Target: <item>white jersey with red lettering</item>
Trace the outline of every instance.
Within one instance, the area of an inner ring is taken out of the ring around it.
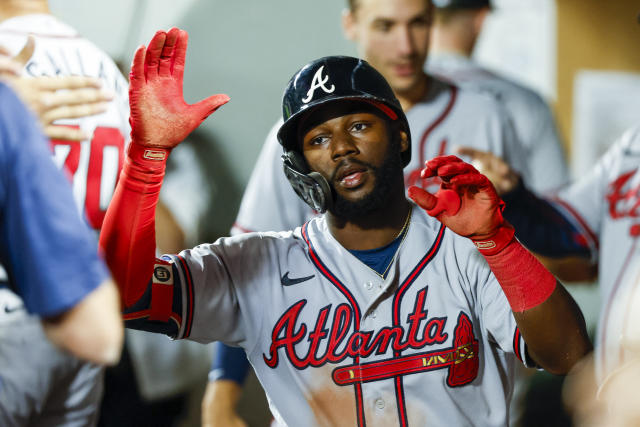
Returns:
[[[35,50],[24,71],[25,76],[60,76],[79,75],[95,77],[101,80],[104,88],[115,94],[114,101],[110,102],[107,111],[101,114],[56,122],[61,125],[78,126],[90,135],[90,139],[79,142],[51,140],[54,150],[54,160],[59,167],[64,167],[72,179],[74,197],[79,207],[83,210],[89,224],[96,230],[100,229],[108,204],[111,199],[124,156],[125,141],[129,139],[129,128],[128,83],[110,57],[92,43],[79,35],[77,31],[48,14],[34,14],[10,18],[0,23],[0,43],[15,54],[21,50],[30,34],[35,37]]]
[[[419,175],[426,161],[438,155],[452,154],[455,146],[468,146],[493,153],[504,158],[527,179],[532,179],[524,147],[519,142],[508,116],[492,97],[461,89],[435,78],[430,78],[429,88],[423,100],[412,107],[406,114],[410,127],[412,143],[412,160],[404,170],[406,186],[418,185],[433,191],[437,190],[439,184],[432,179],[423,181]],[[282,148],[276,139],[277,131],[281,124],[281,120],[274,125],[265,141],[245,192],[232,234],[250,231],[288,230],[300,225],[316,214],[297,196],[282,171]]]
[[[51,15],[45,14],[35,14],[11,18],[0,23],[0,44],[6,46],[14,54],[20,51],[31,33],[35,38],[35,52],[25,67],[25,76],[57,76],[80,75],[100,78],[104,88],[114,93],[114,98],[105,113],[55,123],[78,126],[92,136],[89,140],[79,142],[53,140],[54,161],[60,168],[64,167],[72,181],[74,197],[79,208],[83,210],[88,223],[96,230],[100,229],[123,163],[125,149],[130,139],[128,91],[128,83],[112,59],[93,43],[79,35],[76,30]],[[140,393],[148,400],[168,397],[189,387],[205,375],[209,357],[207,349],[201,346],[185,342],[178,345],[158,336],[127,330],[127,348],[132,360]],[[158,376],[157,372],[170,372],[177,362],[189,361],[182,372],[167,376]],[[149,359],[150,352],[163,355]],[[171,196],[163,191],[162,198]],[[15,296],[10,302],[15,305]]]
[[[502,104],[512,119],[517,136],[525,148],[531,180],[526,183],[536,192],[544,192],[558,189],[569,181],[569,173],[562,145],[552,113],[546,102],[534,91],[482,67],[470,58],[459,54],[439,52],[440,53],[430,53],[426,66],[427,71],[466,89],[489,94]]]
[[[128,84],[112,60],[92,43],[83,38],[72,28],[48,14],[21,15],[0,22],[0,43],[14,55],[21,50],[30,34],[35,37],[35,50],[23,72],[25,77],[84,75],[100,78],[104,88],[114,93],[115,99],[109,103],[108,110],[101,114],[77,119],[60,121],[55,124],[79,127],[91,136],[88,140],[79,142],[52,140],[53,158],[58,167],[65,169],[72,183],[74,200],[92,228],[99,230],[113,193],[118,175],[123,162],[125,145],[129,134]],[[0,368],[0,377],[16,379],[12,389],[13,405],[5,412],[6,416],[19,417],[22,411],[30,414],[33,422],[47,423],[48,417],[55,416],[57,420],[53,424],[63,426],[96,423],[98,411],[102,396],[102,367],[68,358],[63,358],[50,354],[35,357],[39,370],[35,376],[30,370],[14,371],[20,364],[21,352],[36,352],[42,349],[46,339],[43,332],[35,326],[41,324],[38,318],[27,315],[20,298],[9,289],[0,286],[0,331],[12,330],[28,335],[21,342],[20,351],[8,352],[9,348],[3,348],[5,356],[12,355],[4,369],[15,369],[9,375]],[[6,272],[1,268],[0,282],[7,281]],[[56,398],[51,400],[52,390],[56,390]],[[68,385],[61,388],[61,382]]]
[[[640,275],[640,246],[638,241],[640,237],[640,127],[628,131],[606,152],[591,171],[573,184],[559,192],[555,206],[562,210],[587,239],[592,251],[594,261],[598,261],[600,294],[603,303],[599,321],[595,353],[598,378],[602,378],[624,359],[624,354],[621,350],[622,339],[627,333],[629,321],[632,312],[630,303],[634,300],[634,294],[639,291],[638,286]]]
[[[458,236],[414,205],[408,229],[384,279],[334,240],[322,215],[290,232],[245,233],[165,257],[174,264],[172,284],[181,286],[183,298],[182,321],[178,337],[203,342],[219,341],[243,347],[268,396],[272,412],[280,424],[294,426],[336,425],[383,426],[465,425],[506,426],[514,371],[518,358],[526,359],[525,345],[502,289],[479,252],[469,240]]]

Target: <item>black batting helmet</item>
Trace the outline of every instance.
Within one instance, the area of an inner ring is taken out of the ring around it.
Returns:
[[[389,85],[382,75],[364,60],[345,56],[329,56],[312,61],[300,69],[291,79],[285,89],[282,108],[284,122],[277,134],[279,142],[284,148],[283,160],[285,173],[297,194],[315,210],[323,213],[331,204],[331,194],[328,183],[321,175],[315,172],[310,172],[301,154],[301,141],[299,141],[298,128],[301,118],[318,107],[342,101],[362,102],[379,110],[393,123],[397,123],[402,131],[406,132],[410,147],[401,153],[403,167],[409,163],[411,157],[410,134],[408,122],[400,104]]]
[[[439,9],[478,9],[487,7],[492,9],[492,5],[490,0],[432,0],[435,7]]]

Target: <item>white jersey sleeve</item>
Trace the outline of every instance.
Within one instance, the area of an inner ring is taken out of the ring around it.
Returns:
[[[622,170],[625,156],[625,152],[629,150],[629,143],[634,136],[633,132],[627,132],[603,155],[595,166],[585,175],[581,177],[570,185],[560,190],[553,201],[555,207],[559,209],[587,241],[591,249],[593,260],[597,260],[599,255],[600,237],[603,230],[603,222],[608,218],[608,195],[611,190],[615,190],[616,185],[621,186],[627,182],[622,182],[627,176],[625,172],[635,173],[638,164],[628,170]]]
[[[265,141],[243,196],[239,212],[236,221],[231,230],[232,235],[254,231],[273,231],[290,230],[300,225],[317,214],[297,196],[284,174],[281,158],[283,150],[277,139],[277,132],[282,123],[282,118],[271,129]]]

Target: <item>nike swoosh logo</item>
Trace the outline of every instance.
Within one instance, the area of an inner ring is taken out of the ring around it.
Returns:
[[[5,313],[8,314],[21,310],[23,310],[24,306],[22,305],[14,306],[12,307],[5,305],[4,310]]]
[[[299,278],[289,278],[289,272],[286,272],[281,278],[281,282],[283,286],[290,286],[304,282],[309,280],[315,277],[315,275],[308,276]]]

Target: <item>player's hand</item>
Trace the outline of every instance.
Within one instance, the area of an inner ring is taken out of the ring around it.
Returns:
[[[113,95],[107,91],[102,90],[100,80],[93,78],[77,76],[53,77],[21,77],[22,70],[31,57],[35,48],[35,39],[31,35],[23,48],[15,57],[11,57],[6,49],[0,47],[0,78],[12,87],[24,103],[37,115],[45,133],[49,138],[76,141],[86,140],[91,136],[79,128],[55,125],[55,121],[63,119],[71,119],[88,116],[104,112],[108,107],[107,103],[113,99]]]
[[[187,32],[174,27],[167,32],[158,30],[147,47],[140,46],[135,53],[130,74],[130,82],[129,95],[131,115],[130,120],[132,128],[132,141],[143,146],[170,149],[176,146],[182,141],[212,113],[229,100],[229,96],[222,94],[214,95],[190,106],[183,100],[183,78],[188,36]]]
[[[20,76],[23,68],[32,56],[35,49],[35,38],[31,35],[29,35],[25,44],[19,53],[15,56],[11,56],[10,51],[3,46],[0,46],[0,78],[6,81],[6,80]]]
[[[37,115],[46,135],[52,139],[79,141],[91,138],[89,134],[81,129],[55,124],[58,120],[79,118],[102,113],[108,109],[108,104],[113,98],[113,94],[108,91],[101,89],[101,81],[95,78],[78,76],[48,77],[19,77],[12,80],[10,84],[18,94],[25,104]]]
[[[230,380],[217,380],[208,382],[202,402],[202,427],[247,427],[248,425],[238,414],[235,408],[242,392],[242,387],[234,381]]]
[[[519,176],[503,159],[489,152],[482,151],[469,147],[462,147],[456,149],[457,154],[470,156],[472,165],[477,168],[479,172],[486,176],[491,181],[499,195],[504,195],[515,189],[518,184]]]
[[[482,240],[495,235],[498,230],[505,222],[501,213],[504,205],[488,178],[480,173],[471,165],[454,156],[440,156],[426,162],[426,166],[421,173],[422,179],[437,176],[442,179],[441,187],[435,195],[415,186],[410,187],[408,191],[409,197],[417,204],[457,234],[476,240]]]
[[[22,69],[22,65],[11,56],[9,51],[5,47],[0,46],[0,79],[4,80],[17,77],[20,75]]]

